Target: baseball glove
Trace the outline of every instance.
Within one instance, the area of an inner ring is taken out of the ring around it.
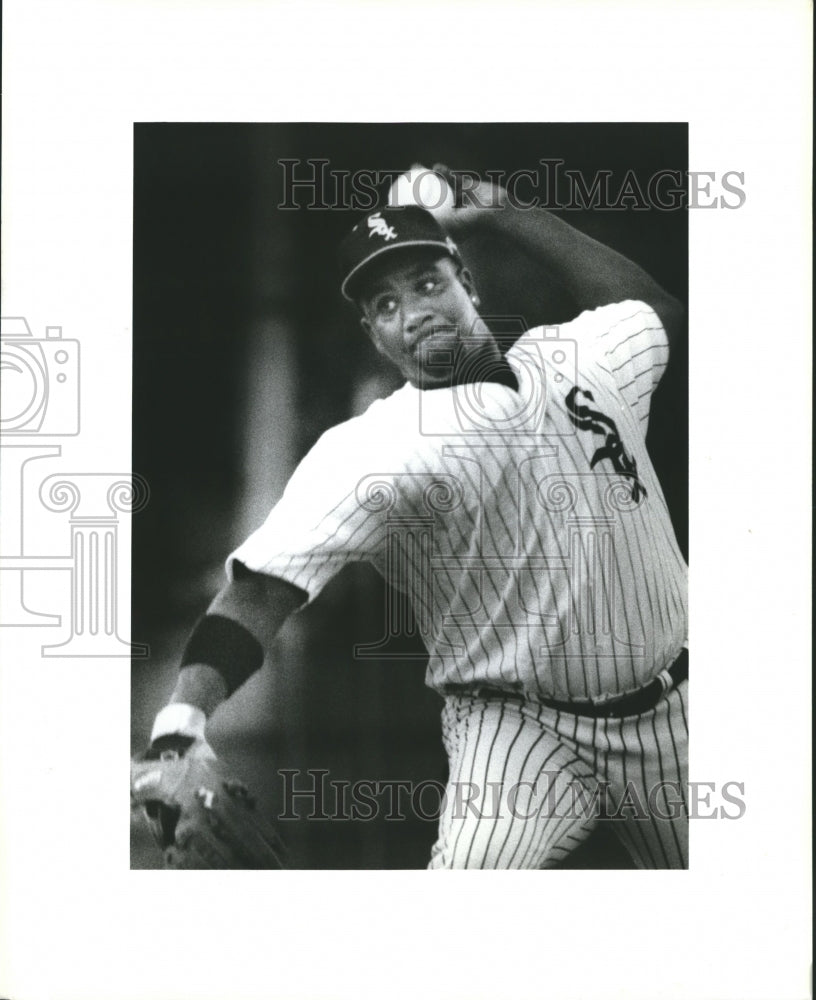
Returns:
[[[156,740],[143,758],[131,763],[131,799],[133,808],[142,810],[163,853],[165,869],[284,869],[284,848],[274,828],[260,816],[246,786],[232,775],[203,740],[177,736],[167,736]]]

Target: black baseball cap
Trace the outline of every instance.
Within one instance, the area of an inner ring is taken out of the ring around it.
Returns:
[[[376,260],[386,253],[424,246],[438,248],[440,252],[461,264],[461,258],[456,244],[444,231],[432,214],[423,208],[411,205],[403,207],[384,207],[370,213],[356,224],[340,245],[339,255],[342,280],[341,291],[346,300],[353,301],[352,287],[356,285],[365,270]]]

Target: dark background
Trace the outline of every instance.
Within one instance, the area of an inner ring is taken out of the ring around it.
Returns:
[[[688,168],[686,124],[300,124],[136,124],[134,139],[134,287],[133,468],[150,483],[150,504],[133,519],[132,636],[150,645],[150,658],[134,661],[132,674],[133,750],[145,746],[153,716],[169,694],[187,634],[223,581],[223,562],[230,550],[264,519],[294,467],[320,434],[400,383],[383,367],[338,291],[335,246],[360,213],[342,208],[283,210],[283,158],[328,159],[331,171],[402,171],[416,161],[478,171],[536,169],[541,158],[559,158],[590,181],[597,170],[611,170],[610,190],[616,191],[631,168],[644,188],[657,170]],[[311,607],[287,623],[266,667],[218,712],[210,727],[211,743],[246,777],[270,817],[283,809],[280,768],[328,770],[327,780],[445,780],[446,766],[439,736],[440,698],[423,686],[424,663],[354,661],[352,647],[383,635],[384,583],[367,566],[346,569]],[[435,822],[408,816],[403,820],[294,820],[282,823],[295,868],[424,867],[435,835]],[[631,208],[561,211],[566,220],[635,260],[671,293],[687,303],[687,211]],[[567,321],[579,310],[542,268],[512,247],[475,236],[459,243],[480,291],[483,314],[522,314],[528,326]],[[653,402],[649,444],[683,550],[687,555],[687,363],[684,349],[677,351]],[[573,864],[590,867],[629,867],[612,840],[598,834]],[[160,861],[138,825],[133,835],[133,867],[156,867]],[[321,195],[328,204],[338,199],[334,181]],[[294,808],[305,817],[311,803],[302,799]],[[329,795],[322,812],[332,814],[335,799]],[[308,194],[295,191],[295,200],[306,206]],[[312,781],[305,773],[295,780],[299,788]]]

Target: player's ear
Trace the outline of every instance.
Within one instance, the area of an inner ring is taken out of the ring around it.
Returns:
[[[460,270],[458,276],[460,282],[477,308],[480,306],[480,299],[472,276],[469,270],[463,266]]]

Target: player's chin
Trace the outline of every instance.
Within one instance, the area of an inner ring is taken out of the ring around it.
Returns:
[[[437,367],[424,367],[418,366],[409,378],[413,385],[420,389],[425,390],[450,387],[455,383],[454,373],[450,365],[445,368]]]
[[[440,388],[453,385],[456,380],[456,371],[459,354],[459,343],[457,331],[453,329],[436,332],[432,335],[425,338],[421,344],[411,355],[411,365],[414,374],[408,377],[418,388]]]

